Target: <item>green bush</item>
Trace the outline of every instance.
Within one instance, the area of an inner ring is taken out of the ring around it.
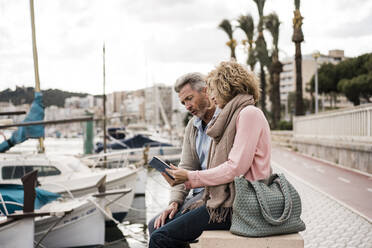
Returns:
[[[281,130],[291,130],[293,129],[293,125],[291,121],[289,121],[281,120],[278,124],[278,129]]]

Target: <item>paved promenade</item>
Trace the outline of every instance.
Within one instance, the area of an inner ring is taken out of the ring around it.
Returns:
[[[343,247],[348,248],[372,248],[372,224],[362,217],[356,214],[336,201],[330,198],[324,194],[316,190],[309,184],[283,168],[277,165],[273,165],[274,172],[284,173],[287,178],[294,186],[298,191],[302,199],[303,209],[302,218],[306,225],[306,230],[300,233],[304,239],[306,248],[339,248]]]
[[[290,182],[295,186],[302,198],[303,208],[302,218],[306,224],[307,229],[301,233],[304,239],[306,248],[339,248],[343,247],[348,248],[372,248],[372,223],[368,222],[365,218],[361,217],[339,203],[339,202],[316,190],[307,182],[298,177],[294,174],[286,170],[277,163],[273,163],[274,172],[284,173]],[[151,172],[149,176],[146,199],[148,212],[147,215],[148,220],[167,206],[169,197],[167,190],[169,188],[158,172]]]
[[[277,165],[281,166],[303,180],[309,183],[315,188],[320,190],[351,209],[371,222],[372,222],[372,175],[365,173],[363,173],[323,161],[309,156],[294,152],[288,149],[284,149],[279,147],[273,147],[272,151],[271,162],[273,166]]]

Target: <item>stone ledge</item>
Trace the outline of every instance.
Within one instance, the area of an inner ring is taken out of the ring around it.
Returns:
[[[370,141],[351,140],[341,139],[332,139],[325,137],[317,136],[319,137],[313,136],[315,137],[307,137],[295,136],[291,141],[294,145],[298,144],[315,145],[325,147],[337,148],[342,149],[356,151],[366,152],[370,152],[372,149],[372,140]]]
[[[194,243],[190,244],[190,248],[201,248],[199,241],[198,243]]]
[[[204,231],[202,235],[199,237],[199,241],[198,246],[193,246],[191,247],[210,248],[224,248],[228,247],[241,248],[251,247],[260,248],[289,248],[287,247],[296,248],[304,248],[304,241],[301,235],[297,233],[295,234],[280,235],[258,238],[253,238],[238,236],[233,234],[228,231]]]

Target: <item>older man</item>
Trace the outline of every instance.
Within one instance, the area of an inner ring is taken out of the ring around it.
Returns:
[[[205,78],[201,73],[188,73],[177,79],[174,88],[178,95],[180,101],[185,107],[194,117],[188,122],[185,131],[181,160],[178,166],[188,170],[199,170],[206,169],[209,149],[212,140],[206,134],[208,123],[221,111],[208,99]],[[183,184],[172,187],[170,201],[168,207],[161,213],[155,217],[149,222],[148,227],[150,235],[156,229],[181,215],[183,209],[202,197],[202,192],[205,188],[200,188],[194,189],[191,197],[187,197],[190,190],[185,190]]]

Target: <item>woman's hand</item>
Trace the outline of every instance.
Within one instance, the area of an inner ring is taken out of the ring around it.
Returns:
[[[171,164],[171,166],[170,164],[171,169],[166,169],[169,174],[174,177],[174,180],[170,180],[172,181],[172,184],[167,180],[172,186],[177,185],[183,183],[188,180],[188,171],[182,168],[177,167]]]

